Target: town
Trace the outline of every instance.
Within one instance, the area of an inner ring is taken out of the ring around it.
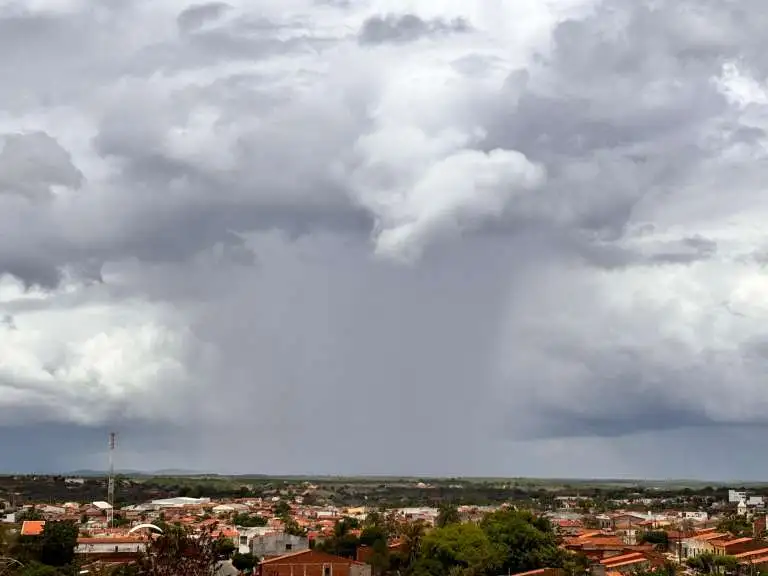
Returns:
[[[114,574],[137,567],[150,554],[163,554],[162,540],[178,536],[198,545],[207,540],[213,558],[199,574],[277,576],[439,576],[444,574],[472,576],[620,576],[644,574],[718,574],[755,576],[768,570],[768,540],[766,536],[767,489],[702,485],[693,487],[622,482],[361,478],[230,478],[214,476],[144,477],[11,476],[0,478],[0,576],[48,576],[97,573]],[[121,572],[126,574],[198,574],[171,558],[166,570]],[[105,497],[84,499],[102,493]]]

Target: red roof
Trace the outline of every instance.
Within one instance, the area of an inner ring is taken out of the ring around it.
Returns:
[[[39,535],[44,531],[45,521],[24,521],[22,525],[21,532],[21,536],[35,536]]]

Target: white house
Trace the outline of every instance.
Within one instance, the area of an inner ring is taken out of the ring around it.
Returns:
[[[147,539],[140,537],[82,537],[77,539],[76,554],[86,555],[115,554],[125,553],[132,554],[136,554],[146,549],[147,543]]]
[[[275,532],[274,528],[267,526],[262,527],[236,527],[238,533],[238,537],[236,543],[239,553],[243,554],[251,552],[253,539]]]

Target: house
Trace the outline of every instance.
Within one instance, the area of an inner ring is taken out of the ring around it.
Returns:
[[[256,576],[371,576],[372,570],[370,566],[360,562],[314,550],[306,550],[292,553],[262,561],[256,569]]]
[[[734,555],[740,565],[751,565],[758,566],[766,563],[768,556],[768,542],[766,545],[760,548]]]
[[[262,527],[236,527],[238,534],[235,542],[238,546],[238,552],[242,554],[252,552],[252,544],[254,539],[274,532],[274,529],[266,526]],[[281,554],[286,551],[282,549],[279,553]]]
[[[716,555],[729,555],[733,556],[741,553],[759,549],[768,546],[764,541],[748,537],[735,538],[727,537],[726,538],[717,540],[712,540],[713,552]]]
[[[649,570],[660,566],[664,564],[664,558],[650,553],[636,552],[630,551],[626,553],[604,558],[598,563],[593,566],[591,571],[594,576],[606,576],[609,574],[633,574],[640,570]]]
[[[83,563],[97,562],[120,563],[128,563],[135,560],[145,550],[148,542],[146,538],[139,536],[115,536],[111,537],[78,537],[75,552]]]
[[[631,546],[624,543],[623,539],[618,536],[614,533],[596,530],[584,533],[578,536],[564,539],[564,548],[571,551],[581,553],[593,560],[597,560],[630,552],[647,552],[653,549],[652,545]]]
[[[681,556],[684,558],[694,557],[705,553],[714,554],[714,547],[713,542],[721,540],[727,537],[726,534],[713,531],[701,531],[690,537],[682,539],[681,544]]]
[[[212,508],[212,513],[218,516],[231,514],[236,513],[246,513],[250,511],[250,508],[243,504],[232,503],[228,504],[221,504],[217,505]]]
[[[260,535],[257,533],[251,538],[250,551],[255,557],[262,558],[266,558],[284,555],[288,553],[309,550],[309,539],[304,536],[299,536],[288,534],[284,532],[273,532]]]

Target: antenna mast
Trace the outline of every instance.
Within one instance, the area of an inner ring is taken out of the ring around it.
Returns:
[[[114,465],[114,453],[116,445],[116,432],[111,432],[109,436],[109,466],[108,489],[107,501],[109,505],[107,512],[107,527],[112,529],[114,520],[115,490]]]

